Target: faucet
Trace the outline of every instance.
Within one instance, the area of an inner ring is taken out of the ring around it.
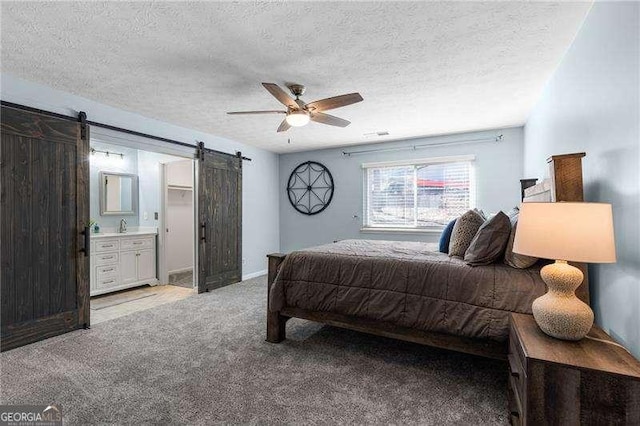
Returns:
[[[121,219],[119,229],[119,233],[126,233],[127,231],[127,223],[125,219]]]

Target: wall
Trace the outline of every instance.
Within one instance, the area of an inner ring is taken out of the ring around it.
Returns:
[[[153,214],[160,211],[160,203],[161,183],[160,168],[161,164],[184,160],[184,158],[166,154],[135,149],[120,145],[104,143],[98,139],[92,138],[91,145],[94,149],[125,154],[123,158],[115,156],[107,157],[100,153],[90,156],[90,217],[98,222],[102,228],[117,228],[121,219],[125,219],[129,228],[138,227],[158,227],[158,221]],[[99,171],[137,174],[138,178],[139,194],[138,214],[134,216],[101,216],[99,208]]]
[[[194,219],[193,202],[193,192],[182,189],[175,189],[169,188],[167,196],[167,227],[169,231],[167,235],[167,253],[166,260],[169,273],[183,271],[193,268],[194,257],[193,252]],[[190,160],[169,163],[166,169],[168,185],[193,186],[193,166]]]
[[[525,127],[524,167],[527,175],[546,176],[545,160],[549,155],[583,151],[587,153],[583,164],[586,200],[612,203],[613,207],[618,262],[614,264],[589,265],[592,301],[597,323],[632,350],[636,357],[640,357],[640,153],[640,17],[640,4],[636,2],[620,3],[596,2],[560,65],[548,83],[539,101],[533,110]]]
[[[521,127],[417,139],[346,148],[346,151],[396,147],[428,143],[438,143],[492,137],[501,134],[505,135],[502,142],[486,142],[435,147],[413,151],[399,151],[350,156],[342,156],[342,149],[331,149],[280,155],[280,246],[284,252],[343,239],[354,238],[424,241],[437,241],[440,233],[362,233],[363,185],[361,163],[472,154],[476,156],[477,206],[488,212],[509,209],[520,202],[520,181],[522,177],[523,131]],[[326,166],[332,174],[335,185],[334,198],[326,210],[314,216],[306,216],[293,209],[288,200],[286,192],[287,182],[291,172],[298,164],[309,160],[318,161]]]
[[[160,212],[161,204],[161,194],[162,186],[160,170],[161,164],[184,160],[183,158],[160,153],[138,150],[138,162],[140,193],[140,203],[139,216],[140,226],[151,227],[158,227],[158,220],[155,219],[155,213]]]
[[[266,272],[266,253],[279,251],[279,215],[278,155],[273,153],[209,134],[159,121],[42,85],[26,81],[3,72],[0,76],[0,96],[3,100],[68,115],[76,115],[78,111],[85,111],[92,120],[189,143],[193,143],[197,140],[204,142],[206,147],[230,153],[241,150],[244,155],[250,157],[254,161],[243,163],[243,257],[245,261],[243,272],[244,277]],[[180,149],[155,141],[147,140],[102,129],[92,128],[92,136],[100,134],[100,138],[107,142],[119,141],[132,146],[141,142],[184,153],[185,149]]]
[[[127,222],[128,227],[135,227],[139,226],[138,216],[101,216],[99,204],[99,184],[100,186],[99,172],[104,171],[122,173],[138,174],[138,165],[137,150],[124,147],[97,142],[92,141],[91,146],[97,150],[115,152],[124,154],[124,158],[114,157],[106,157],[104,154],[98,153],[90,157],[90,218],[96,221],[104,232],[106,228],[119,228],[120,220],[124,218]]]

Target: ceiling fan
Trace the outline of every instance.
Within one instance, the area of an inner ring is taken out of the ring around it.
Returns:
[[[272,83],[262,83],[266,90],[270,92],[278,101],[287,107],[287,111],[279,110],[251,111],[227,112],[230,115],[253,114],[285,114],[285,117],[276,132],[282,132],[286,131],[291,127],[300,127],[306,125],[310,120],[318,123],[341,127],[345,127],[349,125],[349,121],[327,114],[322,111],[330,110],[359,102],[363,100],[362,96],[358,93],[352,93],[319,100],[314,102],[306,103],[300,98],[305,92],[305,86],[297,84],[288,85],[289,90],[295,96],[295,100],[276,84]]]

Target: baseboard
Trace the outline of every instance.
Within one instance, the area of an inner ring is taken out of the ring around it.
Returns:
[[[243,281],[265,275],[269,272],[268,271],[266,268],[265,270],[263,270],[248,274],[242,276],[242,279]]]
[[[168,275],[176,274],[181,273],[187,272],[191,272],[193,269],[192,267],[188,267],[186,268],[182,268],[174,270],[168,271]]]

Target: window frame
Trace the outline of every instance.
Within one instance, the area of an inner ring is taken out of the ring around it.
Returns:
[[[375,168],[410,166],[421,166],[446,163],[466,162],[470,162],[469,185],[469,208],[472,209],[476,207],[477,194],[476,181],[476,159],[475,155],[461,155],[457,156],[449,156],[404,160],[362,163],[362,184],[363,202],[362,225],[360,231],[364,233],[385,233],[389,232],[400,233],[440,233],[446,225],[430,226],[414,226],[392,225],[387,226],[381,225],[369,226],[369,207],[370,197],[368,193],[368,169]]]

